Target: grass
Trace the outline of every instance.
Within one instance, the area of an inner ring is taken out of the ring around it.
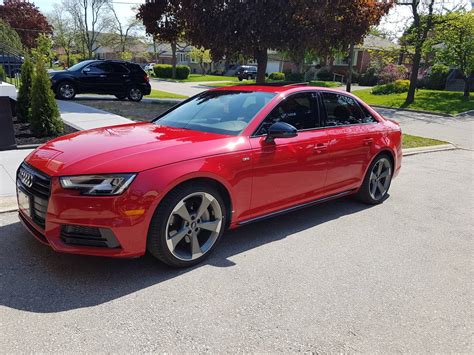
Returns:
[[[189,97],[183,95],[172,93],[164,91],[156,90],[152,89],[151,94],[146,96],[146,98],[168,99],[186,99]]]
[[[339,87],[344,84],[342,84],[338,82],[330,81],[310,81],[310,85],[312,86],[325,87],[332,88]]]
[[[418,136],[415,136],[407,134],[403,134],[403,137],[402,146],[404,149],[431,146],[446,144],[448,144],[448,142],[443,141],[435,139],[422,137]]]
[[[202,86],[207,86],[215,88],[217,87],[221,87],[237,85],[242,85],[255,84],[255,80],[245,80],[243,81],[238,83],[234,82],[224,82],[220,83],[202,84]],[[309,85],[315,86],[332,88],[339,87],[341,84],[337,82],[327,81],[310,81]],[[278,82],[279,81],[275,81],[269,80],[267,78],[266,83]]]
[[[367,103],[367,104],[385,106],[396,108],[407,108],[440,113],[453,114],[458,114],[465,111],[474,110],[474,100],[464,98],[462,93],[458,92],[441,91],[433,90],[417,90],[414,103],[408,106],[404,105],[406,93],[383,95],[375,95],[371,94],[371,89],[356,90],[354,94]]]

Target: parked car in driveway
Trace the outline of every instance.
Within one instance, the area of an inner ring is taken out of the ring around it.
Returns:
[[[240,81],[247,79],[248,80],[255,79],[257,76],[257,67],[255,66],[248,66],[245,65],[238,67],[236,71],[236,75]]]
[[[74,98],[76,94],[86,93],[105,94],[115,95],[119,100],[123,100],[127,98],[132,101],[140,102],[144,95],[149,95],[151,92],[148,75],[138,64],[124,61],[108,60],[86,60],[75,65],[66,70],[50,72],[52,87],[58,99],[69,100]]]
[[[353,95],[335,90],[300,85],[292,86],[256,86],[248,85],[215,89],[201,93],[172,108],[151,122],[129,124],[83,131],[55,139],[38,148],[27,157],[17,172],[17,186],[20,219],[36,238],[59,252],[112,257],[138,257],[148,251],[163,262],[176,267],[187,267],[202,261],[214,250],[224,231],[343,196],[356,195],[363,203],[380,204],[387,198],[392,179],[400,170],[402,155],[400,126],[384,118]]]
[[[155,69],[153,69],[156,64],[154,63],[149,63],[144,66],[144,70],[147,72],[151,72]]]
[[[0,55],[0,66],[3,66],[5,72],[8,77],[15,77],[15,75],[20,73],[22,64],[23,64],[24,60],[24,58],[20,56],[8,55]]]

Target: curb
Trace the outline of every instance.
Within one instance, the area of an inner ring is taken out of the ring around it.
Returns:
[[[3,197],[0,197],[0,213],[13,212],[17,211],[18,209],[17,201],[16,196],[7,196]]]
[[[453,118],[460,115],[464,114],[467,112],[462,112],[462,113],[455,115],[437,112],[427,111],[423,110],[419,110],[400,108],[396,108],[388,106],[378,105],[371,105],[369,106],[377,108],[390,109],[396,111],[403,111],[410,112],[427,114],[439,116],[444,117],[448,117]]]
[[[404,157],[413,155],[429,153],[443,151],[455,150],[459,149],[459,148],[452,144],[444,144],[440,145],[437,145],[433,146],[423,147],[404,149],[402,152]]]

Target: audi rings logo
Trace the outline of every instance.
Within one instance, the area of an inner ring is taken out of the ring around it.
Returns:
[[[19,178],[20,180],[25,186],[30,187],[32,186],[33,182],[33,175],[24,169],[20,169],[19,174]]]

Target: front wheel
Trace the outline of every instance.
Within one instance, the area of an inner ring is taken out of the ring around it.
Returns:
[[[210,185],[200,183],[191,185],[184,185],[170,192],[162,201],[156,211],[150,226],[147,243],[148,252],[163,262],[174,267],[187,267],[197,264],[207,257],[215,248],[225,229],[225,218],[227,211],[225,204],[219,192]]]
[[[143,96],[143,95],[142,91],[139,88],[135,87],[130,87],[127,92],[127,96],[130,101],[138,102],[142,100]]]
[[[363,202],[369,204],[380,204],[386,199],[391,182],[393,171],[393,166],[391,160],[387,154],[381,154],[372,162],[367,172],[362,185],[357,195],[358,198]]]

